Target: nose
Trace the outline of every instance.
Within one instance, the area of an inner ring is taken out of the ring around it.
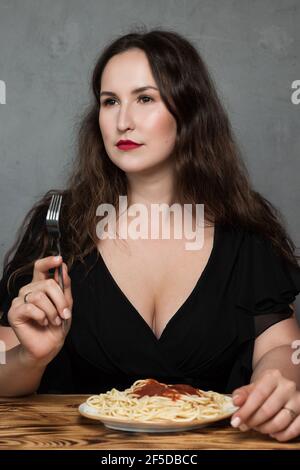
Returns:
[[[129,128],[131,129],[134,128],[134,121],[132,113],[130,109],[129,110],[129,105],[122,105],[124,106],[120,106],[117,121],[117,126],[119,131],[122,132]]]

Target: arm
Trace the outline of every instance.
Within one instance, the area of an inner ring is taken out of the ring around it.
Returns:
[[[32,363],[26,360],[26,356],[22,351],[19,341],[11,327],[0,327],[0,340],[5,344],[5,350],[2,352],[4,361],[0,363],[0,396],[17,396],[26,395],[34,392],[38,387],[45,368],[42,364]]]
[[[7,351],[11,349],[19,344],[19,341],[14,332],[12,328],[10,327],[5,326],[5,327],[0,326],[0,341],[4,342],[5,347],[5,351]],[[1,313],[0,311],[0,315],[1,317]]]
[[[0,363],[0,396],[21,396],[34,393],[38,387],[46,366],[41,363],[30,361],[20,344],[6,352],[5,363]]]
[[[269,328],[256,339],[255,344],[253,358],[253,373],[251,378],[251,382],[256,381],[266,370],[277,369],[286,378],[294,382],[299,390],[300,388],[300,368],[298,364],[294,364],[292,360],[292,355],[294,351],[292,347],[293,342],[300,339],[300,329],[296,321],[295,314],[292,317],[277,323]],[[293,305],[290,306],[294,309]]]
[[[10,332],[3,337],[10,340],[11,348],[2,340],[5,346],[5,355],[0,366],[0,396],[18,396],[33,393],[38,387],[46,367],[58,353],[62,347],[71,324],[71,311],[72,305],[71,282],[67,272],[67,267],[62,261],[61,257],[49,257],[35,261],[32,282],[22,287],[19,291],[18,296],[13,299],[7,317],[15,337]],[[63,293],[58,283],[56,270],[54,280],[48,277],[49,269],[56,267],[62,263],[65,289]],[[26,303],[25,300],[25,293],[27,297]]]
[[[300,433],[300,393],[297,389],[300,385],[300,366],[292,361],[293,350],[292,345],[293,341],[300,339],[300,329],[294,316],[286,320],[281,321],[269,328],[256,339],[253,357],[253,373],[251,379],[251,383],[234,391],[234,403],[241,408],[233,415],[231,424],[245,431],[251,428],[270,435],[281,441],[286,441],[297,437]]]

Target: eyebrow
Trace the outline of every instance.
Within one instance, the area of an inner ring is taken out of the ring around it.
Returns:
[[[142,86],[144,87],[140,87],[131,91],[132,96],[133,95],[146,90],[149,89],[153,89],[158,91],[158,88],[157,88],[153,86]],[[100,97],[104,95],[113,96],[117,96],[117,94],[111,91],[103,91],[100,93]]]

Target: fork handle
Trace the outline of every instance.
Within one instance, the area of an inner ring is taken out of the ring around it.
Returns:
[[[63,292],[64,292],[64,285],[63,276],[63,272],[62,263],[58,268],[58,274],[59,284]],[[61,250],[59,238],[57,238],[57,247],[58,255],[61,255]]]
[[[64,292],[64,288],[63,275],[62,266],[61,264],[58,268],[58,274],[59,280],[59,284],[63,292]]]

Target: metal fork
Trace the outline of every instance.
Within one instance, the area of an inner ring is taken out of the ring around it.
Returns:
[[[57,255],[61,255],[61,251],[60,242],[61,235],[59,225],[59,219],[60,211],[62,200],[62,195],[57,194],[52,196],[51,200],[46,217],[46,227],[49,235],[52,239],[56,246]],[[58,268],[59,285],[64,293],[64,285],[63,278],[62,263]]]

